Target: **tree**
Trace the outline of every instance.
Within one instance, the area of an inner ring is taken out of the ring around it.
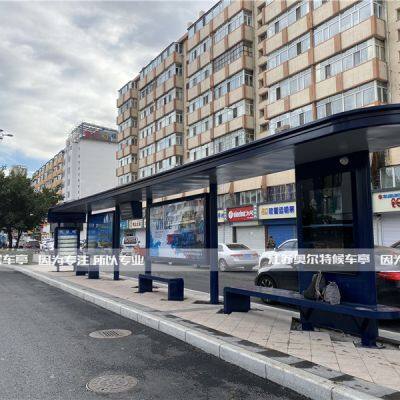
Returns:
[[[18,247],[21,236],[24,231],[31,230],[43,223],[47,216],[48,209],[59,201],[60,197],[55,190],[45,189],[41,192],[35,192],[32,186],[30,179],[18,174],[13,174],[5,175],[4,167],[0,169],[0,227],[6,231],[8,237],[9,247],[12,249],[13,233],[17,233],[16,247]]]

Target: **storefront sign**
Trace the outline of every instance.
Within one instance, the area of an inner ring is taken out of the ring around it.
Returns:
[[[227,212],[228,221],[231,222],[238,222],[251,221],[257,219],[257,206],[249,205],[250,206],[245,206],[233,208],[228,209]]]
[[[291,218],[296,218],[296,202],[290,202],[288,203],[283,203],[265,204],[259,206],[259,219],[268,219]]]
[[[387,192],[373,193],[373,213],[391,212],[400,211],[400,192]]]
[[[222,223],[226,221],[227,219],[227,214],[226,209],[220,209],[217,211],[218,219],[218,223]]]
[[[141,219],[137,219],[133,220],[129,220],[128,222],[128,225],[129,229],[139,229],[144,227],[143,224],[143,220]]]

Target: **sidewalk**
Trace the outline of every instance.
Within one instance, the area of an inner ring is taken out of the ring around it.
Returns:
[[[111,275],[103,274],[100,280],[90,280],[85,277],[76,277],[73,272],[51,272],[49,266],[11,266],[13,268],[110,310],[171,335],[231,363],[235,364],[263,377],[294,390],[313,399],[370,399],[375,398],[400,399],[400,350],[394,346],[386,345],[385,349],[369,349],[356,346],[352,341],[358,339],[345,335],[326,331],[304,332],[295,329],[291,313],[272,308],[262,307],[252,304],[253,309],[247,313],[234,313],[227,315],[220,313],[221,306],[205,304],[208,300],[208,294],[185,290],[185,302],[167,302],[167,288],[157,283],[158,289],[151,293],[137,294],[137,280],[129,278],[113,282]]]

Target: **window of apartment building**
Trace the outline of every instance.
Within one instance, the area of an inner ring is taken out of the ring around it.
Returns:
[[[245,115],[253,115],[253,102],[249,100],[241,100],[241,101],[221,110],[214,114],[214,125],[215,127],[232,120],[238,117]]]
[[[129,99],[121,105],[118,109],[118,115],[120,115],[129,109],[133,107],[137,107],[137,100],[135,99]]]
[[[133,173],[127,173],[129,174],[125,174],[118,177],[118,184],[121,185],[136,181],[137,177],[137,175]]]
[[[156,108],[159,109],[161,108],[172,101],[176,99],[178,100],[182,100],[183,98],[183,90],[180,88],[174,88],[156,100]]]
[[[213,64],[213,71],[214,73],[221,69],[227,65],[232,63],[244,55],[249,56],[253,56],[252,44],[249,42],[241,42],[234,46],[230,49],[221,55],[214,59]]]
[[[138,162],[137,161],[136,156],[132,154],[129,155],[118,160],[118,167],[122,167],[129,164]]]
[[[266,197],[265,201],[270,202],[281,202],[294,201],[295,199],[295,185],[294,183],[290,183],[288,184],[272,186],[267,187],[266,193]]]
[[[228,6],[232,1],[233,0],[223,0],[219,2],[215,5],[215,6],[201,17],[195,24],[191,25],[188,29],[188,38],[189,38],[193,37],[195,33],[205,26],[207,24],[214,18],[222,12],[224,8]]]
[[[313,120],[312,113],[312,108],[311,104],[304,107],[299,108],[293,111],[283,114],[271,119],[269,124],[269,128],[270,134],[275,134],[279,130],[288,129],[294,127],[303,125]]]
[[[182,115],[182,111],[180,111],[176,110],[168,114],[156,121],[156,129],[157,131],[165,127],[174,123],[182,123],[183,119]]]
[[[192,62],[202,54],[206,52],[210,48],[212,44],[212,40],[211,37],[208,37],[205,39],[198,45],[191,50],[189,51],[188,60],[190,64]]]
[[[267,69],[269,70],[274,68],[280,65],[284,62],[294,58],[299,55],[307,51],[310,47],[310,35],[309,33],[305,35],[280,48],[268,55],[267,64]]]
[[[218,28],[213,37],[214,43],[218,43],[220,41],[226,36],[238,28],[243,24],[251,26],[253,25],[252,13],[245,10],[243,10],[234,16],[227,22],[219,28]]]
[[[225,151],[251,142],[254,140],[254,132],[250,130],[241,129],[236,131],[229,133],[223,136],[219,137],[213,141],[214,148],[214,152],[217,153]]]
[[[275,19],[268,24],[266,32],[266,36],[269,38],[283,30],[285,28],[299,20],[309,12],[309,4],[308,0],[305,0],[300,3],[290,8],[285,12]]]
[[[178,76],[182,76],[182,65],[180,64],[172,64],[170,67],[159,75],[156,80],[156,85],[159,86],[166,81],[172,77],[176,75]]]
[[[183,145],[183,134],[181,133],[175,133],[173,134],[168,136],[156,142],[156,151],[158,152],[164,149],[171,147],[175,145]]]
[[[188,79],[187,88],[189,89],[195,86],[210,76],[212,71],[212,67],[211,63],[210,63],[194,74]]]
[[[317,118],[321,118],[341,112],[363,107],[378,101],[383,102],[387,102],[387,88],[385,83],[374,81],[366,84],[317,102]]]
[[[139,174],[140,178],[144,178],[152,175],[155,174],[156,170],[156,166],[155,164],[151,164],[151,165],[143,167],[139,169]]]
[[[321,25],[314,30],[314,44],[317,45],[331,38],[337,34],[346,30],[360,23],[373,15],[377,16],[379,18],[384,18],[384,6],[382,0],[363,0],[331,19]]]
[[[212,98],[212,94],[211,90],[208,90],[208,91],[204,93],[200,96],[195,98],[189,102],[188,107],[188,112],[190,113],[206,105],[211,102]]]
[[[165,159],[158,162],[157,161],[156,167],[157,173],[165,171],[183,164],[182,163],[182,160],[183,162],[182,156],[172,156]]]
[[[227,193],[229,194],[225,194],[219,195],[217,197],[217,206],[219,209],[223,209],[236,206],[238,205],[237,197],[237,193]]]
[[[154,111],[155,110],[154,103],[151,104],[142,110],[139,114],[139,119],[141,120],[152,114]]]
[[[137,145],[137,137],[135,136],[131,136],[123,140],[118,143],[118,150],[121,150],[128,146],[133,145]]]
[[[199,146],[190,150],[189,151],[189,160],[192,161],[198,160],[209,156],[213,154],[213,148],[212,143],[208,143],[201,146]]]
[[[214,99],[218,99],[227,93],[232,91],[244,85],[253,86],[253,75],[252,71],[243,70],[229,78],[218,85],[214,89]]]
[[[181,54],[182,54],[183,50],[182,44],[180,43],[174,42],[176,43],[173,43],[158,56],[145,67],[144,67],[140,73],[140,77],[143,79],[148,73],[159,65],[167,58],[172,54],[175,52]]]
[[[132,117],[130,117],[118,126],[118,131],[121,132],[128,128],[134,127],[135,129],[137,126],[137,119]]]
[[[311,68],[306,70],[299,73],[272,86],[268,90],[268,97],[269,103],[272,103],[293,94],[298,92],[310,86],[311,84]]]
[[[193,124],[189,126],[188,131],[188,137],[193,137],[208,130],[212,128],[212,117],[210,116]]]
[[[156,82],[154,80],[151,82],[143,88],[140,92],[140,99],[142,99],[152,92],[156,86]]]
[[[320,7],[324,4],[328,2],[328,0],[313,0],[313,8],[314,10]]]
[[[131,89],[133,88],[137,88],[137,82],[133,81],[131,81],[126,84],[118,91],[119,95],[120,96],[121,96],[126,93]]]
[[[256,190],[251,190],[237,193],[239,194],[239,205],[253,204],[257,204],[262,202],[263,201],[263,197],[260,189],[254,189]]]
[[[155,145],[154,143],[140,149],[139,153],[140,159],[142,159],[146,157],[151,155],[151,154],[155,153]]]
[[[379,170],[380,184],[380,189],[400,188],[400,165],[394,165],[396,166],[384,167]]]
[[[142,139],[143,139],[151,135],[155,132],[155,123],[151,123],[153,124],[148,125],[139,131],[139,138]]]
[[[385,49],[384,42],[374,38],[357,45],[340,54],[334,56],[316,65],[316,81],[318,82],[336,75],[347,70],[355,67],[373,58],[377,58],[385,61]]]

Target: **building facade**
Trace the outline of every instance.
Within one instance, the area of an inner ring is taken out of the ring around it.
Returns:
[[[12,165],[10,169],[10,174],[26,177],[27,177],[27,167],[23,165]]]
[[[117,183],[115,175],[115,154],[117,150],[117,130],[83,122],[74,129],[70,134],[66,142],[64,161],[64,201],[71,201],[97,193],[115,187]]]
[[[58,195],[64,196],[64,150],[59,151],[53,158],[48,161],[39,169],[33,173],[32,178],[32,185],[36,191],[40,191],[45,188],[52,189],[57,189]]]
[[[120,91],[117,103],[120,127],[126,120],[119,115],[136,116],[137,134],[133,129],[126,138],[119,132],[120,154],[127,163],[117,169],[118,177],[130,172],[132,181],[245,144],[266,136],[278,134],[288,129],[347,110],[400,101],[399,81],[400,71],[400,2],[376,0],[285,0],[222,0],[189,25],[183,37],[171,44],[144,68],[134,80],[136,88],[128,96]],[[219,235],[221,242],[238,241],[263,250],[269,235],[278,243],[295,236],[295,178],[293,170],[219,186]],[[387,152],[375,175],[379,178],[381,169],[400,164],[400,150],[394,149]],[[135,146],[124,142],[127,138],[136,135]],[[381,179],[376,180],[376,189],[381,190]],[[400,241],[400,224],[397,231]],[[120,184],[128,182],[121,179]]]

